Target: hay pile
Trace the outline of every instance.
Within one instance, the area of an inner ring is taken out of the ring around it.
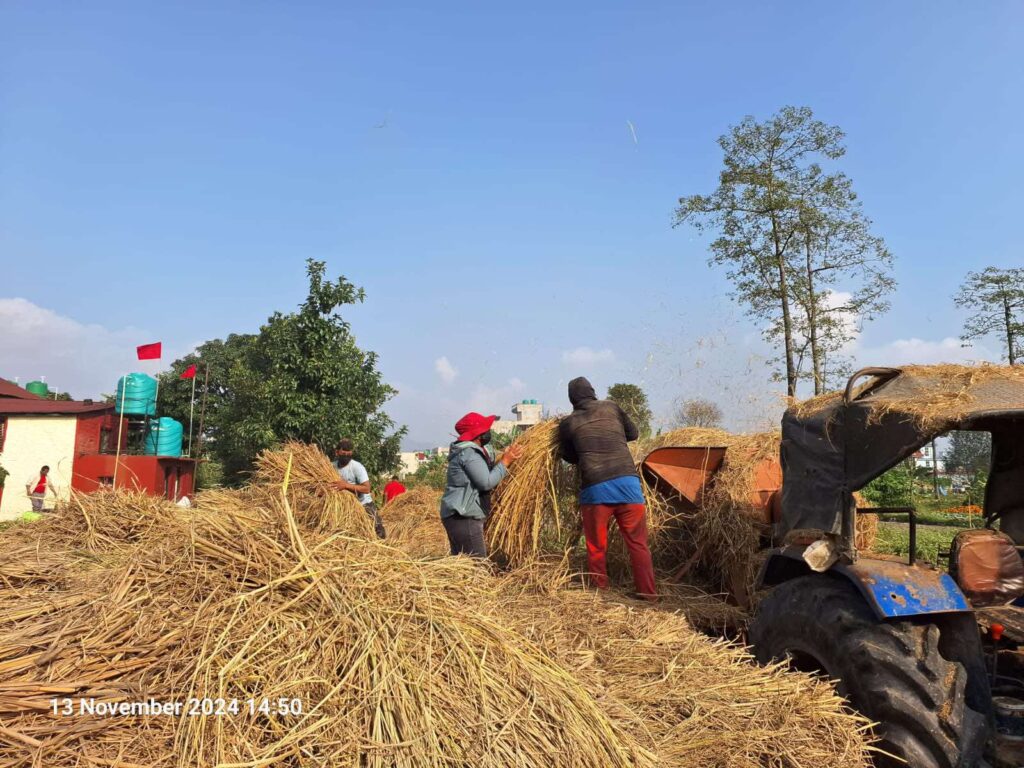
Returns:
[[[939,364],[903,366],[899,377],[875,389],[878,379],[869,379],[854,392],[855,398],[869,406],[872,417],[877,419],[892,413],[914,423],[921,432],[938,434],[952,427],[976,410],[1024,410],[1024,367],[1016,366]],[[789,410],[798,417],[806,418],[822,412],[841,402],[844,393],[834,392],[797,403]]]
[[[24,562],[0,591],[0,764],[7,766],[347,766],[363,768],[489,766],[865,766],[864,722],[844,712],[828,685],[812,678],[754,666],[738,651],[695,634],[680,616],[568,589],[547,570],[536,567],[494,579],[486,567],[467,558],[416,559],[363,531],[359,515],[335,532],[313,530],[300,521],[324,522],[323,488],[311,477],[282,495],[281,457],[265,457],[263,483],[242,492],[201,493],[193,510],[122,492],[76,498],[52,517],[0,534],[0,563],[17,556]],[[220,698],[242,701],[241,712],[192,717],[53,715],[49,699],[91,697],[110,702]],[[302,715],[249,712],[245,701],[266,698],[302,702]],[[314,515],[292,508],[291,498],[317,507]]]
[[[750,658],[723,641],[714,641],[694,632],[679,613],[639,608],[628,600],[601,597],[592,592],[519,585],[522,590],[510,615],[512,625],[562,661],[589,690],[602,692],[603,705],[646,747],[658,754],[658,766],[725,766],[736,767],[773,766],[866,765],[861,739],[866,735],[867,723],[860,722],[858,738],[848,734],[826,745],[818,740],[825,731],[832,739],[850,720],[836,708],[843,706],[831,687],[815,679],[801,676],[794,686],[794,675],[779,668],[753,668]],[[813,710],[816,734],[792,727]],[[505,577],[508,595],[523,578],[517,572]],[[551,613],[557,613],[562,620],[551,622]]]
[[[400,548],[409,554],[418,557],[438,557],[448,555],[450,551],[448,539],[439,514],[442,492],[425,486],[418,486],[410,489],[384,506],[381,511],[388,534],[387,543]]]

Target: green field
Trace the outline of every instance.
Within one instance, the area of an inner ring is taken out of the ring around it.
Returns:
[[[946,565],[945,556],[955,535],[966,526],[947,526],[920,524],[917,527],[917,556],[919,560]],[[905,523],[891,522],[880,522],[874,550],[881,554],[888,554],[906,557],[909,553],[909,525]],[[940,552],[944,556],[939,559]]]

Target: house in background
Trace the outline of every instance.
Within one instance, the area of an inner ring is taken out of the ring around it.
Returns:
[[[68,499],[72,490],[89,492],[113,485],[118,439],[121,435],[121,454],[117,475],[117,487],[136,489],[173,500],[192,494],[195,460],[151,455],[138,455],[128,451],[128,419],[115,414],[115,405],[90,401],[66,401],[52,400],[32,393],[0,377],[0,464],[8,474],[0,493],[0,521],[14,519],[32,508],[24,484],[45,465],[50,466],[50,477],[61,499]],[[47,508],[52,506],[52,496],[47,496]]]
[[[511,407],[511,411],[515,418],[507,420],[501,419],[495,421],[492,427],[492,431],[497,434],[510,434],[515,436],[540,423],[543,419],[543,405],[536,400],[523,400]]]

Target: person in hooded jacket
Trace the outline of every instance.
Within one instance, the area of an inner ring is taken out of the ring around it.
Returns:
[[[484,522],[490,511],[490,493],[507,474],[507,467],[522,454],[522,446],[512,445],[497,460],[490,448],[491,427],[498,416],[485,416],[470,411],[454,425],[458,438],[450,447],[446,480],[446,488],[441,500],[440,515],[448,537],[452,555],[464,554],[482,558],[488,556],[484,537]]]
[[[600,590],[608,586],[606,562],[608,528],[611,518],[615,519],[628,551],[637,594],[646,599],[656,599],[655,577],[647,539],[646,508],[639,477],[627,444],[639,437],[638,429],[626,413],[613,401],[597,399],[594,389],[586,378],[578,377],[568,384],[568,395],[574,411],[559,423],[559,441],[563,460],[578,466],[581,477],[580,505],[591,580]]]

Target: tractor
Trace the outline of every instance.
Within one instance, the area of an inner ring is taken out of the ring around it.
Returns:
[[[852,706],[876,724],[877,766],[908,765],[915,768],[1024,766],[1024,371],[1004,367],[910,366],[903,368],[867,368],[853,374],[843,392],[811,401],[813,407],[792,406],[783,416],[780,459],[757,469],[758,488],[752,490],[752,507],[765,529],[763,563],[754,588],[759,596],[748,634],[758,662],[786,661],[794,668],[827,676]],[[916,561],[916,521],[913,508],[858,508],[856,491],[952,429],[990,432],[992,456],[983,510],[984,527],[962,531],[950,540],[947,569]],[[660,449],[646,458],[643,469],[695,504],[726,449]],[[861,512],[905,514],[909,523],[910,549],[906,560],[857,551],[856,516]]]

